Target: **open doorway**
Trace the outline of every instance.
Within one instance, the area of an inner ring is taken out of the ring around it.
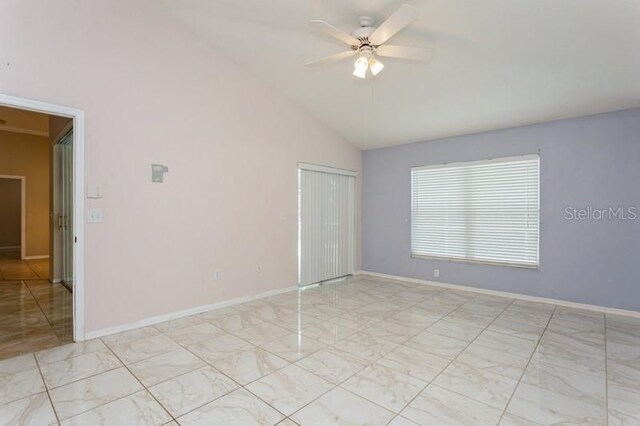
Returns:
[[[74,341],[74,289],[73,278],[74,229],[73,213],[74,203],[73,118],[3,105],[0,98],[0,318],[0,359],[57,346]]]

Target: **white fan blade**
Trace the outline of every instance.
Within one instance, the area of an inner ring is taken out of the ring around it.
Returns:
[[[317,30],[325,33],[343,42],[352,46],[359,46],[360,42],[359,40],[347,33],[334,27],[326,22],[319,20],[311,20],[310,23],[311,27]]]
[[[354,55],[358,52],[355,50],[350,50],[330,56],[305,64],[305,67],[314,67],[322,65],[349,57]]]
[[[418,17],[418,10],[413,6],[404,4],[399,8],[393,14],[374,31],[369,38],[369,41],[373,44],[377,46],[381,45],[387,41],[393,36],[412,22]]]
[[[429,49],[409,47],[390,45],[382,45],[377,48],[376,52],[379,56],[397,58],[418,61],[428,61],[434,55],[434,49]]]

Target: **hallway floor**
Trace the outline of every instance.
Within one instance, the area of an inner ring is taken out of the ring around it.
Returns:
[[[208,424],[295,425],[365,424],[370,425],[447,425],[640,424],[640,319],[364,276],[359,276],[337,283],[283,294],[96,339],[0,361],[0,424],[18,424],[26,418],[35,424],[202,425]]]
[[[20,260],[20,249],[14,249],[8,250],[4,249],[0,251],[0,281],[33,280],[49,279],[49,259]]]
[[[62,284],[53,284],[48,281],[49,269],[49,259],[24,261],[20,260],[19,253],[4,251],[0,254],[0,359],[2,359],[57,346],[72,342],[72,295]]]

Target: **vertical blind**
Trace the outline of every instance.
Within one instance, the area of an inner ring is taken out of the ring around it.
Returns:
[[[524,156],[411,168],[412,224],[411,248],[413,256],[509,265],[536,268],[538,264],[539,224],[539,155]]]
[[[313,165],[301,165],[299,171],[299,285],[306,285],[352,274],[354,269],[355,203],[355,173]]]

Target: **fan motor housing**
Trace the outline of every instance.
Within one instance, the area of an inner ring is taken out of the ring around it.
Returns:
[[[366,16],[361,16],[359,19],[360,27],[355,30],[351,33],[352,36],[362,41],[368,40],[368,38],[373,32],[377,28],[373,26],[375,22],[373,18]]]

